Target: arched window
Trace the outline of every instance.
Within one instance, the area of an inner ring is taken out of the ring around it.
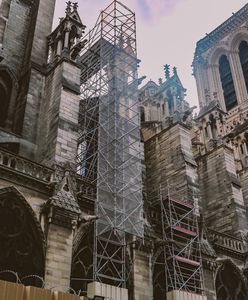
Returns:
[[[37,277],[44,277],[44,269],[45,245],[43,232],[37,219],[32,209],[21,194],[13,187],[0,189],[0,279],[3,280],[12,281],[16,282],[16,278],[12,276],[16,272],[22,283],[26,285],[32,285],[42,287],[42,280]]]
[[[217,137],[217,129],[216,120],[212,114],[210,114],[209,118],[211,130],[213,139],[216,139]]]
[[[83,227],[85,233],[83,234],[79,232],[82,236],[79,243],[75,247],[73,255],[72,265],[71,278],[71,287],[79,294],[86,297],[87,291],[87,284],[93,281],[93,247],[94,227],[93,223],[89,228],[86,224],[84,229]]]
[[[167,96],[168,106],[170,114],[172,114],[174,110],[174,101],[173,96],[170,90],[167,92]]]
[[[248,299],[247,294],[247,292],[243,281],[242,278],[239,273],[231,263],[227,261],[223,265],[219,270],[217,274],[216,281],[216,288],[217,300],[244,300]]]
[[[161,252],[156,259],[154,263],[153,274],[153,299],[156,300],[166,300],[166,291],[167,293],[166,284],[166,271],[165,266],[166,268],[165,261],[165,255],[164,251],[161,251]]]
[[[247,90],[248,92],[248,43],[246,41],[242,41],[239,46],[239,55],[242,68],[245,81]]]
[[[227,111],[228,110],[232,109],[236,104],[237,106],[237,99],[234,86],[232,75],[229,62],[227,57],[226,55],[222,55],[219,60],[219,69],[222,86],[223,90],[226,107]]]
[[[6,127],[6,123],[8,116],[8,111],[12,89],[12,81],[10,77],[6,71],[0,71],[0,108],[1,106],[0,113],[0,127]]]

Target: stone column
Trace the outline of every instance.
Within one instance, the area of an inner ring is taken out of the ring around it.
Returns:
[[[198,63],[197,64],[194,68],[194,74],[196,81],[197,88],[200,107],[200,108],[204,107],[207,103],[206,102],[205,94],[205,90],[209,90],[209,82],[208,78],[207,69],[206,63],[205,63],[202,58],[202,61]]]
[[[64,46],[65,49],[68,49],[69,45],[69,32],[68,29],[65,33]]]
[[[133,252],[134,265],[133,266],[133,299],[136,300],[152,300],[153,298],[153,292],[152,273],[152,269],[151,267],[152,263],[151,259],[151,255],[148,251],[144,249],[140,250],[134,249]]]
[[[207,129],[209,137],[209,139],[212,139],[213,137],[211,127],[208,121],[207,125]]]
[[[214,90],[213,91],[211,90],[212,93],[216,92],[217,94],[217,98],[219,101],[221,107],[225,112],[226,110],[226,109],[224,97],[222,85],[219,72],[219,66],[217,65],[211,65],[210,67],[213,80],[213,86]]]
[[[173,114],[177,109],[177,103],[176,92],[173,92]]]
[[[205,291],[207,298],[207,300],[215,300],[217,299],[216,296],[215,284],[214,271],[209,268],[209,265],[212,263],[209,263],[207,268],[206,265],[203,270],[204,280],[205,287]]]
[[[240,104],[248,98],[247,93],[247,91],[245,81],[244,79],[242,67],[240,62],[239,53],[238,51],[231,51],[229,54],[229,58],[233,79],[234,84],[238,103]]]
[[[63,179],[57,190],[44,206],[43,213],[47,222],[47,243],[45,267],[45,287],[63,292],[67,292],[70,286],[71,265],[72,259],[72,253],[74,230],[76,228],[81,212],[81,211],[73,195],[71,181],[69,171],[66,171]]]
[[[166,97],[165,106],[165,116],[168,117],[170,116],[169,105],[168,104],[168,100]]]
[[[57,53],[56,54],[57,56],[61,56],[62,50],[62,40],[59,40],[57,44]]]
[[[45,279],[46,287],[49,288],[65,292],[67,292],[70,285],[71,264],[72,258],[73,232],[73,228],[67,228],[51,223],[50,223],[48,228],[47,243],[46,261],[45,272]]]

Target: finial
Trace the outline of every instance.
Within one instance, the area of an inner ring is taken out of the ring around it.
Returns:
[[[66,2],[67,6],[65,11],[66,15],[69,15],[71,13],[71,9],[72,3],[73,2],[70,1]]]
[[[177,75],[177,69],[174,65],[173,70],[173,74],[176,75]]]
[[[158,80],[159,85],[161,86],[163,82],[162,83],[162,79],[161,76]]]
[[[170,65],[166,64],[165,66],[164,64],[165,78],[168,79],[170,78]]]
[[[74,2],[73,5],[73,10],[76,11],[77,11],[78,7],[78,2]]]

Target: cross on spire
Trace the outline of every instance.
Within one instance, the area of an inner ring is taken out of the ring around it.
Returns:
[[[71,13],[72,3],[71,1],[67,1],[66,4],[67,5],[66,8],[65,13],[66,11],[66,15],[69,15]]]
[[[165,65],[164,66],[165,78],[168,79],[170,78],[170,66],[171,65],[167,64]]]
[[[73,5],[73,10],[76,11],[77,11],[78,7],[78,2],[74,2]]]

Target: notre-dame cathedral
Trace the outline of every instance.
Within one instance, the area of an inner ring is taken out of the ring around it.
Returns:
[[[8,300],[65,299],[160,300],[248,300],[248,294],[248,22],[248,4],[203,38],[197,42],[192,66],[198,92],[199,113],[185,99],[185,89],[175,67],[164,66],[165,77],[157,83],[151,80],[142,86],[143,77],[138,78],[137,69],[140,62],[136,50],[135,16],[131,10],[116,0],[102,11],[94,28],[87,34],[78,12],[78,3],[69,1],[65,5],[66,10],[57,27],[51,31],[56,0],[0,0],[0,299]],[[37,288],[31,297],[29,286]],[[36,296],[46,290],[46,298]],[[52,291],[64,292],[64,297]]]

